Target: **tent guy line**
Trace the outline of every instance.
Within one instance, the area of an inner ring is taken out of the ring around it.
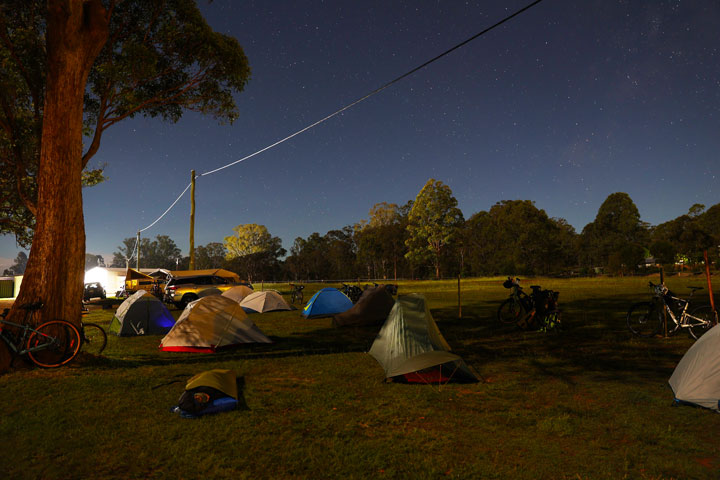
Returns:
[[[492,25],[488,27],[420,65],[388,82],[364,96],[354,101],[338,110],[315,122],[278,141],[242,158],[220,167],[197,175],[196,178],[213,174],[247,160],[287,141],[315,127],[336,116],[404,79],[454,51],[496,28],[542,2],[544,0],[535,0],[535,1],[518,10]],[[144,228],[138,230],[138,234],[149,229],[159,222],[177,203],[184,195],[191,186],[192,182],[190,182],[172,204],[168,207],[166,211],[150,224]],[[134,256],[134,252],[137,247],[137,242],[132,254],[127,260],[131,260]]]

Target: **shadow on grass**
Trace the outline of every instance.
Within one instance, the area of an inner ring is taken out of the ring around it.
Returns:
[[[563,328],[558,332],[524,331],[515,326],[503,326],[495,319],[499,302],[477,302],[463,307],[463,318],[458,318],[457,307],[431,310],[441,331],[455,352],[480,371],[492,370],[496,366],[502,368],[504,363],[517,365],[517,360],[525,357],[528,370],[534,376],[551,377],[569,385],[575,385],[574,377],[591,374],[598,381],[617,381],[630,383],[665,382],[681,357],[692,342],[682,331],[677,338],[634,338],[626,326],[626,312],[632,303],[643,300],[635,295],[619,295],[610,297],[560,303]]]

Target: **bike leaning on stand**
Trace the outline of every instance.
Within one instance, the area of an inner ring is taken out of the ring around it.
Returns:
[[[497,312],[498,321],[503,324],[514,324],[521,328],[526,329],[536,328],[542,331],[546,331],[559,329],[561,324],[558,303],[559,292],[545,289],[537,285],[530,286],[533,292],[529,295],[524,292],[518,278],[509,277],[502,285],[512,290],[510,297],[501,304]]]
[[[696,339],[700,337],[717,322],[716,314],[709,305],[699,306],[690,310],[690,300],[695,292],[703,287],[688,287],[691,291],[690,297],[686,299],[679,298],[662,283],[656,285],[649,281],[649,286],[653,292],[653,300],[646,302],[639,302],[632,305],[627,314],[627,326],[634,335],[642,337],[652,337],[664,331],[663,326],[665,318],[664,311],[667,317],[667,334],[671,335],[676,333],[682,328],[688,329],[691,336]]]

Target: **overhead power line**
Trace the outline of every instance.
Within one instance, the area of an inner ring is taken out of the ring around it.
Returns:
[[[409,71],[388,82],[364,96],[350,103],[338,110],[282,139],[255,152],[237,160],[217,168],[200,174],[198,177],[201,177],[213,174],[242,162],[262,153],[299,135],[336,116],[363,101],[377,94],[403,79],[408,77],[427,66],[445,56],[487,33],[542,2],[544,0],[536,0],[483,30]],[[188,184],[183,191],[161,216],[145,228],[138,230],[141,232],[147,230],[153,226],[167,214],[187,191],[191,184]]]

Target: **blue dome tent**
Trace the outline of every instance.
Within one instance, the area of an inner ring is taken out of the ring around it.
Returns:
[[[346,311],[353,306],[352,301],[344,294],[339,290],[335,288],[324,288],[317,292],[308,302],[303,310],[302,315],[307,318],[312,318],[325,316],[329,316]]]

